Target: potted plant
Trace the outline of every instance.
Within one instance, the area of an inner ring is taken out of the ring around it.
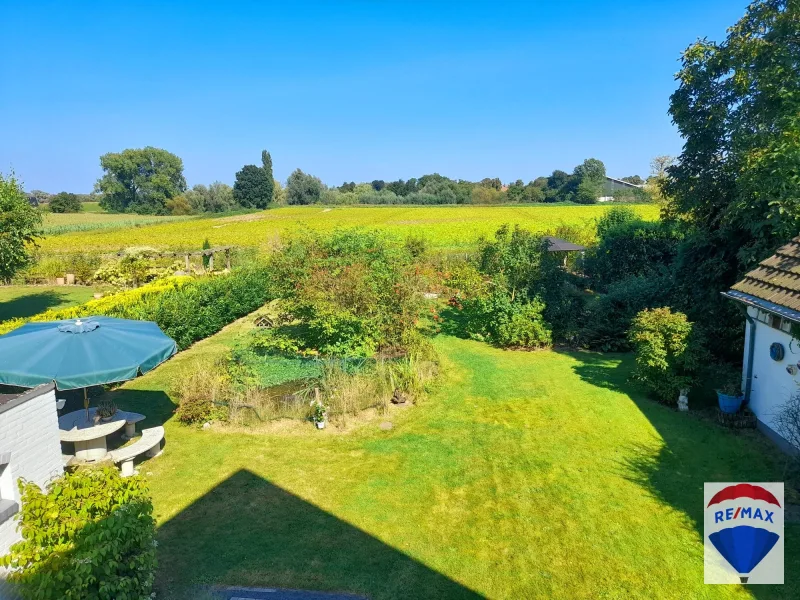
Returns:
[[[111,420],[114,416],[118,410],[116,406],[111,400],[106,400],[99,403],[97,408],[95,414],[98,419],[103,422],[107,422]]]
[[[327,407],[323,404],[315,400],[312,404],[312,419],[318,429],[324,429],[326,425],[327,417]]]
[[[741,384],[739,380],[731,380],[723,385],[722,387],[716,390],[720,410],[725,413],[730,414],[734,414],[738,412],[741,407],[744,397],[744,395],[741,390]]]
[[[318,388],[314,388],[314,393],[315,397],[310,403],[312,411],[311,416],[312,421],[313,421],[318,429],[324,429],[326,424],[328,407],[322,402]]]

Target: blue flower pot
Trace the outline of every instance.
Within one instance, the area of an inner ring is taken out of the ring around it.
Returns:
[[[722,412],[729,414],[734,414],[738,412],[741,407],[744,397],[744,395],[733,396],[724,394],[719,391],[717,391],[719,407]]]

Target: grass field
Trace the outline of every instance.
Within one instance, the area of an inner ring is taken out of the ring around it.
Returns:
[[[629,356],[582,353],[502,351],[480,343],[441,336],[434,341],[443,359],[443,379],[434,395],[419,406],[371,419],[349,433],[313,430],[309,424],[298,424],[264,435],[188,428],[175,423],[169,390],[178,375],[222,354],[244,327],[240,321],[113,393],[119,406],[149,415],[144,427],[166,422],[166,445],[163,456],[140,465],[151,484],[158,524],[158,597],[166,599],[195,597],[195,583],[350,591],[378,600],[400,598],[704,599],[733,598],[786,599],[800,597],[799,525],[787,525],[786,586],[707,586],[703,585],[702,503],[703,481],[781,481],[782,459],[758,434],[734,433],[642,398],[628,383],[632,365]],[[377,427],[384,419],[394,423],[390,432]]]
[[[99,202],[82,202],[82,209],[84,213],[101,213],[105,211],[101,207]]]
[[[15,317],[29,317],[52,308],[61,308],[81,304],[91,299],[95,290],[91,287],[79,286],[0,286],[0,322]]]
[[[207,237],[213,245],[231,245],[266,248],[279,235],[305,227],[320,230],[357,226],[375,227],[405,235],[413,233],[426,236],[434,247],[455,248],[471,246],[480,236],[492,234],[503,223],[517,223],[536,232],[551,231],[561,224],[578,225],[592,222],[608,210],[608,206],[513,206],[481,207],[459,206],[429,207],[288,207],[248,214],[217,218],[190,219],[175,217],[139,217],[152,224],[152,219],[170,219],[178,221],[132,229],[110,224],[116,219],[124,219],[130,216],[98,214],[84,216],[106,223],[101,231],[67,233],[43,240],[41,244],[44,251],[104,250],[115,251],[125,247],[146,245],[162,249],[177,248],[198,248]],[[658,207],[654,205],[639,205],[634,207],[645,219],[657,219]],[[49,215],[53,217],[74,217],[74,215]]]
[[[193,217],[179,216],[162,216],[118,214],[90,211],[78,213],[44,213],[44,235],[50,237],[49,243],[46,238],[43,244],[58,248],[60,236],[70,233],[76,234],[79,239],[85,239],[84,233],[89,231],[129,229],[157,223],[173,223],[177,221],[184,221]]]

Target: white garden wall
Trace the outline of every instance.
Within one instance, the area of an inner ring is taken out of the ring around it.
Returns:
[[[50,384],[36,388],[11,399],[5,398],[0,405],[0,498],[6,511],[0,526],[0,556],[7,553],[11,545],[20,539],[18,531],[16,517],[7,515],[10,501],[19,505],[18,479],[23,478],[42,487],[49,481],[63,473],[54,385]],[[4,591],[2,571],[0,573],[0,599],[11,597],[9,590]]]

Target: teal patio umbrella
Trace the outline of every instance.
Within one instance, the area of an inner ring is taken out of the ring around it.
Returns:
[[[87,387],[130,380],[153,369],[176,353],[177,343],[161,331],[156,323],[99,316],[79,319],[45,322],[30,322],[0,337],[0,383],[28,388],[51,382],[60,390],[84,388],[84,401],[88,412]]]

